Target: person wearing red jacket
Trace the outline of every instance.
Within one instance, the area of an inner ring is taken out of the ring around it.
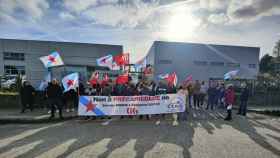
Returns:
[[[234,103],[235,99],[235,93],[232,85],[229,85],[225,93],[225,100],[227,108],[227,116],[224,120],[228,121],[232,120],[232,107]]]

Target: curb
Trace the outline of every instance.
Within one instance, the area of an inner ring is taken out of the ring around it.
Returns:
[[[0,119],[0,124],[33,124],[50,123],[55,123],[62,122],[70,120],[77,118],[79,117],[77,116],[72,116],[68,117],[64,117],[63,119],[56,118],[52,119],[45,118],[41,119],[23,119],[19,118],[11,119]]]

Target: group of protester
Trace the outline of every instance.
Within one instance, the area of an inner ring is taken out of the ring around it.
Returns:
[[[226,108],[228,113],[227,118],[226,116],[225,120],[231,120],[232,118],[232,107],[234,104],[236,100],[236,96],[233,85],[229,83],[226,87],[224,83],[220,83],[213,81],[209,83],[209,87],[206,85],[204,81],[200,83],[197,79],[194,84],[191,84],[187,85],[189,104],[189,108],[191,109],[192,108],[196,109],[205,107],[206,111],[210,108],[212,110],[219,108]],[[247,104],[249,96],[249,91],[247,86],[244,82],[241,86],[241,92],[240,99],[241,105],[240,103],[238,114],[246,116],[247,110]],[[206,98],[207,95],[207,100]]]
[[[73,89],[64,93],[63,86],[55,79],[46,87],[45,93],[51,113],[50,119],[54,118],[56,110],[58,110],[60,118],[63,118],[62,111],[65,105],[66,109],[66,112],[73,111],[78,107],[79,99],[79,95],[100,96],[126,96],[149,95],[156,95],[178,93],[184,94],[186,97],[186,103],[188,103],[185,114],[189,112],[193,109],[205,108],[206,110],[210,109],[213,110],[219,108],[223,108],[227,109],[227,116],[225,120],[232,120],[232,107],[235,102],[235,92],[232,84],[226,86],[222,83],[220,84],[211,80],[209,83],[209,87],[204,81],[201,82],[197,80],[193,83],[191,82],[187,84],[183,85],[178,88],[172,84],[168,84],[162,80],[157,84],[153,81],[142,80],[135,84],[130,80],[127,84],[118,84],[109,79],[108,82],[92,84],[87,88],[80,82],[78,89]],[[22,104],[22,114],[28,107],[32,112],[33,108],[35,90],[28,81],[24,82],[20,92]],[[238,113],[245,116],[247,109],[247,103],[249,95],[249,91],[246,84],[242,84],[242,88],[240,100],[241,104]],[[96,119],[96,117],[86,117],[86,119]],[[146,118],[148,119],[152,116],[146,115]],[[138,117],[142,119],[143,115]],[[162,117],[165,117],[163,113]],[[125,116],[121,116],[122,119]]]

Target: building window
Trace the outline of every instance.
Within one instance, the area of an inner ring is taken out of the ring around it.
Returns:
[[[16,75],[20,74],[25,75],[25,66],[17,66],[9,65],[5,65],[4,68],[5,75]]]
[[[194,61],[194,64],[200,66],[205,66],[209,63],[206,61]]]
[[[25,58],[23,57],[25,57],[24,54],[25,53],[21,53],[9,52],[4,52],[4,60],[15,60],[24,61]]]
[[[232,67],[240,67],[240,64],[238,63],[227,63],[227,66]]]
[[[251,68],[255,69],[256,68],[256,64],[249,64],[248,67]]]
[[[213,66],[224,66],[224,62],[211,62],[210,64]]]
[[[159,64],[172,64],[172,61],[170,60],[162,59],[164,60],[159,60]]]

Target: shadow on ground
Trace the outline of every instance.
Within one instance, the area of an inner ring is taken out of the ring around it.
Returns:
[[[46,124],[33,126],[34,130],[39,129],[39,130],[33,133],[24,135],[25,132],[32,129],[28,126],[23,126],[14,131],[1,133],[0,136],[1,140],[13,137],[15,138],[8,143],[1,146],[1,141],[0,142],[0,154],[8,152],[12,149],[21,147],[36,142],[40,142],[32,148],[16,157],[20,158],[31,157],[36,157],[61,145],[69,140],[73,140],[71,144],[64,151],[57,156],[61,158],[70,156],[75,152],[79,150],[106,140],[105,144],[106,147],[103,152],[96,155],[100,158],[107,157],[118,149],[127,145],[133,141],[133,148],[135,152],[135,157],[142,158],[159,143],[166,143],[178,146],[182,148],[182,156],[186,158],[191,158],[190,149],[193,145],[193,138],[197,127],[205,129],[209,134],[213,134],[216,129],[221,129],[225,125],[230,126],[246,135],[257,144],[275,154],[280,156],[280,151],[269,143],[267,139],[258,133],[255,127],[264,127],[276,132],[279,132],[280,130],[274,127],[255,120],[235,116],[234,122],[226,122],[221,119],[226,115],[222,112],[209,112],[202,110],[192,111],[192,115],[188,117],[188,121],[179,124],[179,126],[173,127],[170,121],[165,121],[161,126],[155,126],[154,121],[122,120],[118,120],[107,126],[103,126],[98,122],[88,122],[74,121],[74,120],[63,123],[53,124]],[[280,141],[279,137],[268,135],[271,138]],[[12,129],[12,126],[8,125],[6,130]],[[15,136],[23,134],[23,137],[16,138]],[[90,157],[95,155],[87,155]],[[100,150],[98,149],[90,149],[93,150]]]

